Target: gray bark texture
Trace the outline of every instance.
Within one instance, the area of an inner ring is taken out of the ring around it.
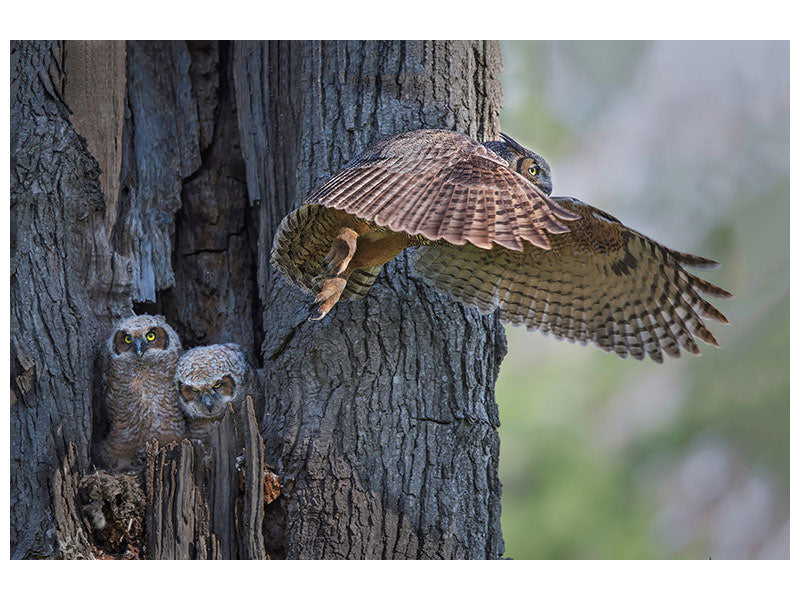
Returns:
[[[450,128],[487,140],[498,131],[500,50],[491,42],[11,42],[11,555],[15,558],[91,558],[103,553],[93,529],[102,499],[89,488],[103,479],[94,470],[93,447],[105,433],[99,354],[115,320],[134,311],[165,314],[185,346],[238,342],[263,370],[265,411],[255,411],[252,403],[223,420],[218,438],[206,447],[194,442],[148,447],[136,501],[125,504],[131,512],[145,499],[140,524],[104,536],[124,546],[132,530],[143,534],[128,545],[127,557],[156,558],[499,558],[501,554],[498,415],[493,388],[505,350],[504,332],[496,316],[483,316],[441,296],[411,273],[405,254],[389,263],[364,301],[340,303],[323,322],[307,322],[310,298],[288,284],[268,265],[272,237],[282,217],[368,143],[399,131],[427,127]],[[101,483],[107,493],[118,494],[136,484],[129,479]]]
[[[484,317],[442,297],[410,273],[405,254],[387,266],[364,302],[343,303],[322,322],[307,322],[309,298],[287,285],[265,261],[259,261],[259,287],[267,336],[263,346],[267,406],[262,424],[268,456],[292,490],[281,499],[289,524],[286,543],[289,558],[497,558],[504,552],[499,520],[500,506],[498,416],[493,389],[505,348],[504,332],[495,316]],[[249,198],[260,206],[259,256],[268,257],[273,235],[282,217],[313,189],[374,140],[397,132],[425,127],[456,129],[481,139],[498,133],[500,51],[496,44],[461,42],[272,42],[235,45],[234,74]]]
[[[77,473],[89,470],[92,434],[93,346],[107,332],[108,314],[131,286],[122,265],[113,260],[104,223],[104,200],[99,182],[100,168],[71,123],[69,111],[63,99],[63,43],[11,43],[11,302],[10,529],[11,557],[90,557],[91,549],[77,513],[75,498]]]

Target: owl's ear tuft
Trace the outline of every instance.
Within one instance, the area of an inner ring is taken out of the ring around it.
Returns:
[[[501,132],[499,135],[502,140],[510,147],[521,155],[524,156],[530,156],[531,151],[524,147],[515,140],[506,134]]]

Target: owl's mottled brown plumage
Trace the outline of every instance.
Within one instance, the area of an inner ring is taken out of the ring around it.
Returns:
[[[693,337],[713,345],[719,345],[699,316],[727,322],[724,315],[701,297],[700,293],[723,298],[731,296],[728,292],[685,271],[683,265],[698,268],[711,268],[718,265],[713,261],[669,249],[627,227],[610,215],[571,198],[552,198],[583,218],[570,223],[570,233],[552,237],[552,248],[546,251],[529,245],[520,253],[497,247],[488,252],[471,247],[439,246],[420,249],[414,265],[415,271],[442,291],[487,313],[499,308],[501,320],[551,334],[557,338],[586,344],[591,341],[607,352],[613,351],[623,358],[629,354],[641,360],[646,354],[659,363],[663,360],[663,352],[675,357],[680,356],[680,347],[694,354],[701,353]]]
[[[102,461],[113,470],[131,468],[144,451],[146,443],[154,438],[164,443],[181,439],[184,434],[184,422],[177,403],[177,394],[173,382],[174,371],[181,351],[181,343],[177,334],[160,315],[153,316],[144,314],[124,319],[117,324],[106,344],[105,387],[105,408],[109,419],[110,431],[100,447]]]
[[[407,247],[418,247],[414,270],[439,290],[486,313],[499,308],[502,320],[585,344],[591,341],[604,350],[662,362],[664,353],[679,357],[681,348],[698,355],[695,336],[712,345],[718,344],[700,317],[726,322],[725,316],[701,297],[701,293],[723,298],[731,294],[685,271],[683,267],[707,268],[717,266],[713,261],[671,250],[630,229],[610,215],[572,198],[550,198],[550,168],[545,160],[503,134],[502,140],[481,144],[462,134],[439,130],[420,130],[397,135],[374,144],[311,195],[305,204],[285,217],[275,237],[271,259],[280,271],[304,290],[318,289],[319,319],[340,299],[356,299],[365,296],[384,263]]]

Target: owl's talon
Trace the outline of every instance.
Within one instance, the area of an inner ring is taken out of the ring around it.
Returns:
[[[314,304],[318,305],[318,314],[309,318],[309,320],[315,321],[323,319],[338,301],[347,284],[347,280],[342,277],[331,277],[322,280],[322,286],[321,290],[315,297]]]

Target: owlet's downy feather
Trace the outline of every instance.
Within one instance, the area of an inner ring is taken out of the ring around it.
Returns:
[[[571,341],[592,342],[605,351],[662,362],[664,353],[677,358],[681,348],[696,355],[700,353],[695,337],[711,345],[719,344],[701,319],[728,320],[700,294],[729,299],[730,293],[686,271],[683,267],[708,268],[719,266],[714,261],[671,250],[629,228],[605,212],[570,197],[551,197],[550,167],[544,159],[501,133],[501,140],[481,144],[460,133],[443,130],[420,130],[399,134],[375,143],[309,196],[305,203],[282,220],[274,239],[271,261],[290,281],[307,291],[316,291],[317,314],[314,319],[323,318],[340,299],[359,299],[365,296],[384,264],[408,247],[418,248],[413,269],[436,289],[486,313],[499,309],[502,320]]]

